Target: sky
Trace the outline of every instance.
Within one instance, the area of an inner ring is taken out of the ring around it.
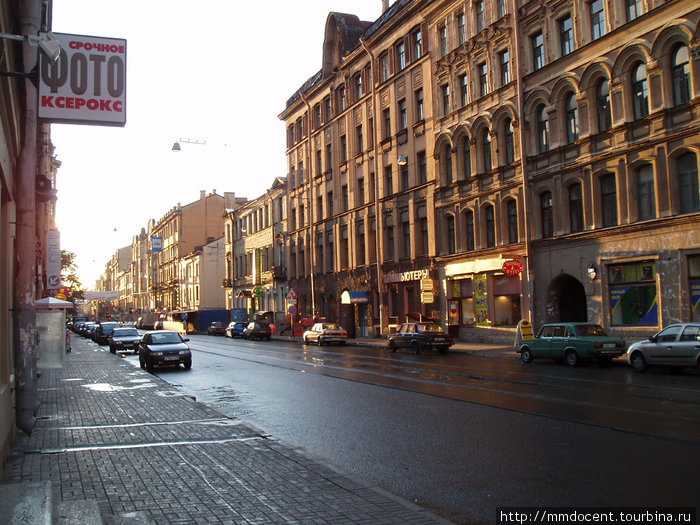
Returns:
[[[200,191],[234,192],[237,197],[257,198],[270,187],[275,177],[286,175],[285,124],[278,118],[286,102],[303,83],[321,68],[325,22],[330,11],[356,14],[361,20],[374,21],[381,15],[382,0],[321,0],[249,2],[229,0],[122,0],[118,2],[96,2],[92,0],[55,0],[53,4],[53,32],[127,39],[127,124],[123,127],[52,124],[51,134],[56,156],[61,163],[57,176],[57,225],[61,233],[61,248],[75,253],[79,280],[90,291],[117,249],[131,244],[132,237],[147,227],[149,219],[159,220],[174,206],[199,200]],[[182,139],[180,152],[172,152],[173,143]]]

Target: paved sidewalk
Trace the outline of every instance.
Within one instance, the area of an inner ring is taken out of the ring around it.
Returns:
[[[246,424],[179,393],[166,382],[79,337],[74,337],[63,369],[42,369],[39,384],[41,405],[31,438],[19,433],[15,454],[10,458],[0,490],[0,499],[6,500],[12,489],[38,488],[59,504],[59,518],[54,517],[54,523],[91,522],[74,510],[94,505],[104,523],[156,523],[160,524],[223,523],[314,523],[413,524],[448,523],[430,512],[335,469]],[[25,518],[9,518],[6,513],[0,520],[4,523],[29,523]]]

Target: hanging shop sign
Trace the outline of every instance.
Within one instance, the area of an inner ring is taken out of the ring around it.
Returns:
[[[511,259],[513,260],[507,260],[503,263],[502,268],[503,273],[510,276],[515,276],[519,275],[523,272],[524,268],[523,262],[519,260]]]
[[[61,284],[61,260],[60,237],[60,232],[57,230],[49,230],[47,234],[47,250],[46,273],[46,290],[55,290],[60,288]],[[60,298],[64,300],[66,298]]]
[[[48,122],[116,126],[124,126],[126,122],[126,40],[91,36],[54,33],[61,46],[59,58],[52,63],[41,55],[39,78],[39,98],[38,117]]]

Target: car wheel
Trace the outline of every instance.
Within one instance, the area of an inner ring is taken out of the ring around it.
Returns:
[[[394,340],[390,340],[389,342],[389,346],[391,350],[391,352],[396,352],[397,350]]]
[[[116,348],[114,346],[110,345],[110,352],[114,354],[116,354]]]
[[[319,335],[318,341],[317,339],[318,343],[319,346],[323,346],[325,343],[324,338],[320,336]]]
[[[633,369],[637,372],[642,373],[646,371],[648,367],[646,360],[640,352],[637,352],[632,355],[631,360],[631,365]]]
[[[577,353],[573,350],[570,349],[566,351],[565,356],[565,361],[568,366],[573,367],[577,365],[579,361],[579,359]]]
[[[151,359],[150,358],[146,358],[146,368],[149,373],[153,373],[154,371],[154,365]]]
[[[271,335],[268,335],[267,337],[267,341],[270,341],[271,339]]]
[[[186,370],[190,370],[192,366],[192,362],[190,358],[190,360],[183,361],[184,367]]]
[[[420,354],[420,348],[417,342],[415,340],[411,342],[411,347],[414,351],[416,354]]]
[[[533,356],[530,349],[527,347],[525,347],[521,349],[521,360],[525,363],[531,363],[533,360]]]
[[[144,358],[140,356],[139,357],[139,362],[141,369],[145,369],[146,368]]]

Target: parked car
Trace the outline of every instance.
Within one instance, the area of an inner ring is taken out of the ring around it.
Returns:
[[[419,322],[410,322],[406,323],[402,323],[398,328],[397,332],[390,334],[388,340],[391,351],[395,353],[399,347],[407,347],[419,353],[424,349],[437,349],[441,352],[446,352],[453,343],[453,338],[444,332],[441,326],[435,323]]]
[[[570,322],[566,323],[552,323],[543,325],[536,337],[523,339],[518,351],[523,362],[529,363],[536,358],[552,358],[556,360],[563,360],[568,366],[575,366],[582,360],[592,359],[607,362],[625,353],[626,345],[624,339],[609,336],[601,326],[596,324],[577,322]]]
[[[266,339],[269,341],[271,338],[271,329],[268,323],[254,322],[250,322],[245,328],[243,332],[243,339]]]
[[[96,323],[94,322],[85,322],[80,325],[79,333],[82,337],[86,338],[90,338],[89,333],[92,327],[96,325]]]
[[[319,346],[332,343],[343,344],[346,342],[348,336],[347,331],[342,328],[339,324],[333,323],[316,323],[303,333],[303,343],[308,344],[311,342],[316,342]]]
[[[112,353],[129,351],[138,352],[138,345],[142,338],[135,327],[131,327],[127,326],[114,329],[108,339],[110,351]]]
[[[244,330],[247,326],[245,322],[231,322],[226,329],[226,336],[232,338],[239,337],[243,337]]]
[[[644,341],[640,341],[632,344],[627,351],[627,361],[636,372],[645,372],[649,366],[690,367],[700,368],[700,323],[684,323],[670,325],[648,339]]]
[[[115,329],[119,327],[119,322],[102,322],[98,324],[95,330],[93,339],[100,345],[105,345],[109,343],[109,337],[113,331]]]
[[[190,369],[192,365],[192,358],[191,351],[186,343],[189,339],[183,339],[178,332],[169,330],[147,331],[139,344],[139,362],[141,367],[152,373],[155,366],[178,366],[182,363],[186,369]]]
[[[220,321],[213,321],[210,325],[207,330],[207,335],[225,335],[227,327]]]

